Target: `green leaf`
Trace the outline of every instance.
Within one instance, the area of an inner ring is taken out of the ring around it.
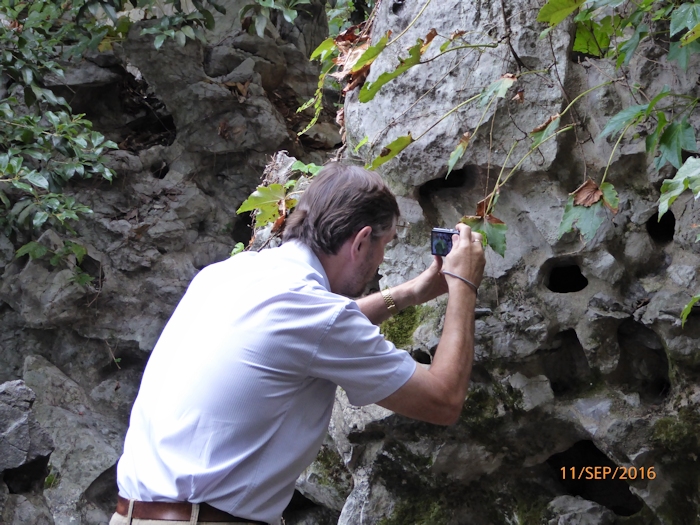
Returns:
[[[533,139],[533,143],[532,148],[536,148],[543,143],[546,139],[555,134],[559,126],[560,122],[560,118],[557,118],[550,122],[544,130],[538,132],[530,133]]]
[[[238,242],[234,247],[231,252],[230,256],[234,256],[244,251],[245,247],[244,243],[240,242]]]
[[[354,150],[353,148],[354,153],[357,153],[361,147],[367,143],[369,139],[368,140],[368,136],[366,136],[355,146]]]
[[[613,213],[617,213],[619,206],[619,197],[617,191],[611,183],[603,182],[599,188],[603,194],[603,202]]]
[[[566,233],[576,228],[583,237],[585,242],[589,242],[594,236],[604,221],[604,212],[602,200],[595,203],[589,207],[574,205],[574,195],[570,195],[568,199],[559,229],[559,239]]]
[[[507,225],[496,219],[489,220],[489,217],[468,216],[462,218],[460,222],[466,224],[474,231],[482,235],[484,244],[490,246],[495,252],[504,257],[506,246],[506,239]]]
[[[635,31],[630,39],[619,45],[618,50],[618,58],[616,63],[616,67],[623,65],[628,65],[632,58],[641,40],[648,35],[649,30],[647,24],[640,24],[635,29]]]
[[[657,120],[657,124],[655,130],[645,138],[646,153],[654,155],[661,135],[667,123],[668,123],[664,112],[658,111],[656,114]]]
[[[685,2],[673,11],[671,16],[670,31],[670,35],[671,37],[684,29],[690,29],[696,26],[700,23],[700,4]]]
[[[480,94],[479,105],[482,107],[487,104],[492,97],[503,98],[509,89],[517,79],[513,74],[506,74],[491,84]]]
[[[84,246],[77,243],[68,241],[67,245],[70,250],[75,256],[78,264],[81,264],[83,260],[85,255],[87,255],[87,250]]]
[[[310,60],[316,60],[325,61],[327,57],[337,50],[337,46],[336,45],[333,37],[329,37],[320,44],[313,52],[310,57]]]
[[[697,24],[681,38],[681,46],[684,47],[688,45],[696,40],[700,37],[700,23]]]
[[[11,203],[4,191],[0,188],[0,202],[4,205],[6,209],[10,209]]]
[[[35,241],[32,241],[22,246],[17,250],[16,255],[17,258],[21,257],[25,255],[29,255],[31,259],[37,259],[43,257],[48,251],[47,247]]]
[[[25,180],[37,187],[48,190],[49,188],[49,183],[47,179],[41,174],[35,171],[32,171],[21,177]]]
[[[208,10],[204,9],[199,11],[203,15],[204,19],[204,25],[207,30],[213,30],[215,27],[215,20],[212,13]]]
[[[450,155],[448,162],[448,171],[446,177],[450,174],[457,162],[461,159],[465,152],[469,144],[471,137],[471,133],[467,132],[461,136],[459,141],[457,145]]]
[[[186,25],[181,28],[182,33],[185,34],[186,37],[192,39],[193,41],[196,37],[195,33],[192,27]]]
[[[679,122],[673,122],[666,127],[659,140],[659,148],[661,155],[656,159],[655,165],[658,170],[668,162],[678,169],[682,166],[682,150],[697,152],[694,129],[690,125],[685,117]]]
[[[682,327],[683,329],[688,317],[690,314],[693,307],[700,299],[700,295],[695,295],[690,301],[683,309],[681,313]]]
[[[44,211],[38,211],[35,215],[33,219],[33,224],[34,228],[40,228],[46,221],[49,217],[48,213]]]
[[[537,17],[537,21],[547,23],[551,26],[555,26],[559,24],[577,9],[585,3],[585,0],[549,0],[540,10]]]
[[[688,67],[691,54],[700,53],[700,43],[693,41],[683,47],[680,42],[671,42],[667,57],[669,61],[675,60],[678,64],[680,68],[686,71]]]
[[[599,136],[599,138],[603,138],[608,135],[615,134],[625,128],[630,124],[644,117],[648,104],[640,105],[631,106],[622,110],[618,113],[612,116]]]
[[[187,38],[184,32],[180,30],[175,33],[175,39],[178,44],[181,47],[185,47]]]
[[[368,166],[365,167],[368,169],[373,170],[392,159],[414,141],[409,131],[409,134],[404,136],[400,136],[388,145],[383,148],[379,156]]]
[[[409,49],[409,57],[404,59],[400,59],[400,64],[394,71],[382,73],[374,82],[365,82],[361,89],[358,97],[361,102],[365,103],[373,99],[381,87],[402,74],[412,67],[416,65],[420,62],[423,41],[419,39],[417,44]]]
[[[279,9],[281,10],[286,21],[290,23],[293,23],[297,16],[297,14],[296,10],[287,8],[288,7],[280,6]]]
[[[662,183],[661,194],[659,199],[658,216],[659,220],[668,210],[677,197],[681,195],[686,189],[691,189],[696,199],[700,194],[700,158],[694,157],[690,157],[685,162],[672,179],[667,179]]]
[[[166,38],[166,34],[160,34],[155,37],[154,41],[154,45],[155,49],[160,49],[160,48],[163,44]]]
[[[613,31],[611,24],[604,25],[592,20],[584,23],[577,23],[573,51],[582,53],[598,57],[602,57],[608,49],[610,45],[610,41]],[[605,18],[609,20],[610,16]]]
[[[268,18],[263,14],[259,14],[255,16],[255,26],[256,32],[259,37],[263,38],[266,26],[268,22]]]
[[[350,72],[359,72],[366,64],[371,64],[384,49],[388,43],[390,33],[386,33],[375,45],[368,47],[353,66]]]
[[[279,218],[279,207],[281,202],[285,199],[286,193],[284,187],[280,184],[271,184],[268,186],[259,186],[256,191],[251,194],[247,200],[243,202],[237,211],[239,214],[243,212],[257,210],[256,221],[256,226],[262,226]]]

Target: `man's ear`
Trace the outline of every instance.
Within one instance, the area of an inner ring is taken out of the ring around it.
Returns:
[[[365,226],[355,234],[352,243],[352,248],[351,252],[353,256],[355,255],[359,255],[365,250],[366,250],[371,242],[372,228],[371,226]]]

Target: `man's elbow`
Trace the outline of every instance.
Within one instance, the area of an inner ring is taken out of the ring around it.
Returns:
[[[434,412],[429,422],[437,425],[446,426],[454,425],[460,418],[464,402],[464,398],[460,400],[451,400],[448,402],[442,403],[439,409]]]

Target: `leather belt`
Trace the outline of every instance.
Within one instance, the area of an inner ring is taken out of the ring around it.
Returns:
[[[191,518],[192,504],[187,502],[152,502],[134,501],[132,514],[132,518],[139,519],[181,521],[189,521]],[[256,525],[267,525],[266,523],[237,517],[216,508],[206,503],[200,504],[198,521],[203,522],[214,522],[223,523],[227,522],[255,524]],[[118,497],[116,512],[123,516],[128,516],[129,500],[119,496]]]

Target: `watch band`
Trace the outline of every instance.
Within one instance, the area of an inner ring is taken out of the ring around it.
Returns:
[[[381,294],[386,305],[387,309],[391,315],[393,315],[398,312],[396,305],[388,289],[386,289],[381,291]]]

